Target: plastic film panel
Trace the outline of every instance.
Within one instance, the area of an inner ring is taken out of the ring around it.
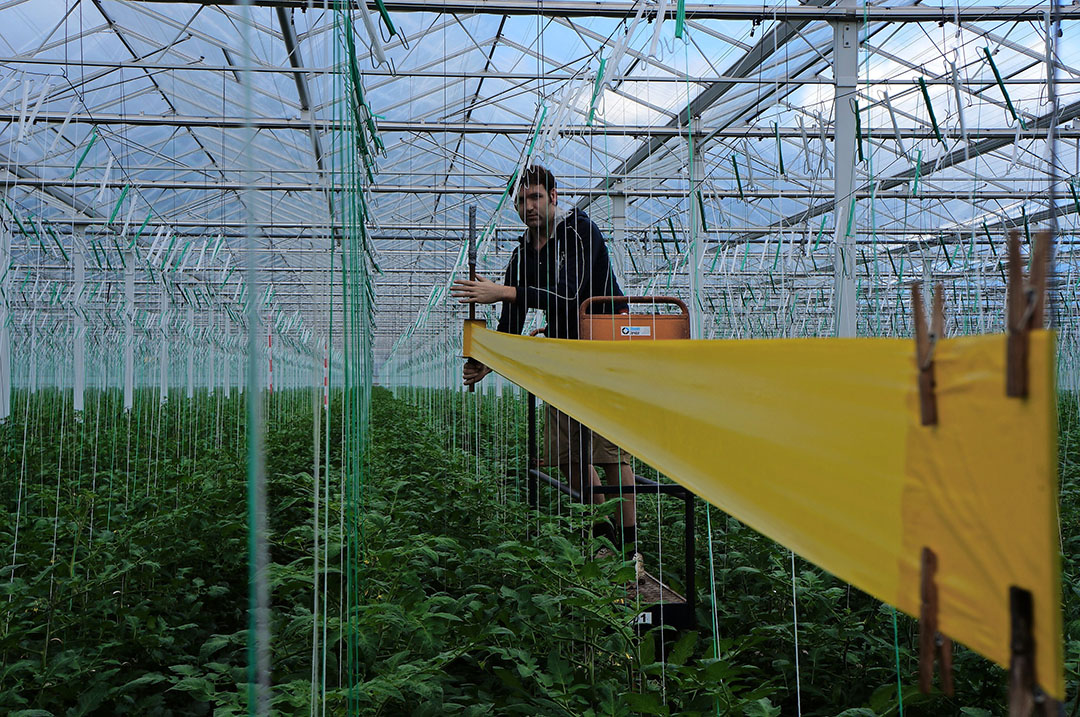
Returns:
[[[1037,679],[1044,690],[1060,700],[1064,695],[1056,505],[1056,439],[1052,333],[1032,333],[1030,398],[1006,399],[1004,388],[1005,336],[986,336],[941,340],[935,354],[940,426],[921,427],[913,341],[900,339],[785,339],[781,340],[606,342],[532,338],[492,332],[480,322],[466,322],[463,352],[596,430],[726,512],[857,587],[915,616],[919,611],[919,555],[924,544],[939,554],[940,630],[1005,667],[1009,658],[1008,588],[1015,583],[1034,595]]]

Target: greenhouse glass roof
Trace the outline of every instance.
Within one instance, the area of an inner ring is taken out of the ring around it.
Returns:
[[[121,331],[126,261],[135,256],[135,325],[148,334],[167,324],[231,342],[229,326],[243,324],[243,263],[251,229],[270,323],[294,350],[319,354],[340,315],[341,283],[333,279],[344,209],[335,194],[346,180],[363,202],[375,301],[374,360],[444,348],[466,314],[446,296],[449,282],[464,270],[467,207],[477,207],[481,274],[499,276],[522,228],[505,193],[509,178],[527,162],[541,162],[559,177],[561,201],[583,208],[605,232],[620,281],[628,293],[676,295],[691,299],[708,337],[833,335],[838,273],[853,279],[856,329],[862,335],[909,335],[907,285],[912,279],[944,280],[955,333],[1001,329],[1005,235],[1057,226],[1053,315],[1069,342],[1077,303],[1073,235],[1080,204],[1080,45],[1047,42],[1057,18],[1067,38],[1080,10],[1006,2],[927,6],[896,1],[856,6],[819,0],[770,6],[700,5],[667,2],[390,2],[341,12],[334,3],[276,0],[240,4],[103,0],[14,0],[0,5],[0,147],[11,263],[4,279],[15,333],[64,334],[75,306],[100,335]],[[76,261],[85,261],[85,279],[77,293]],[[358,134],[371,155],[357,158]]]

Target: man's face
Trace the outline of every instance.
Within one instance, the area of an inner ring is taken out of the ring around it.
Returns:
[[[519,215],[529,229],[534,230],[543,230],[549,227],[554,220],[556,211],[556,189],[549,191],[539,184],[525,186],[518,194],[516,200],[516,208]]]

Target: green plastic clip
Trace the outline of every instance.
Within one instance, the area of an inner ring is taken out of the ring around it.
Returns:
[[[942,145],[947,146],[943,138],[934,112],[932,106],[930,98],[924,77],[920,76],[917,81],[920,87],[931,121],[933,130],[936,138]]]
[[[1002,93],[1006,103],[1007,108],[1013,118],[1018,121],[1022,129],[1026,131],[1027,127],[1022,117],[1018,115],[1015,109],[1002,78],[990,51],[989,47],[984,46],[983,51],[995,77],[997,83]]]
[[[69,179],[74,179],[74,178],[84,162],[88,154],[98,138],[98,131],[96,126],[94,126],[88,143],[78,160],[69,177]]]
[[[541,110],[541,114],[528,149],[527,156],[532,156],[534,148],[539,136],[541,128],[545,120],[548,109],[546,104],[543,104]],[[591,113],[590,115],[590,123],[591,121]]]
[[[861,115],[858,100],[852,99],[854,114],[856,133],[856,142],[858,157],[858,159],[861,163],[866,161],[863,148],[863,144],[861,120]]]
[[[917,159],[915,167],[915,174],[912,186],[912,196],[917,196],[918,188],[921,172],[922,161],[921,160],[922,152],[920,148],[917,152]]]
[[[942,235],[938,235],[939,242],[948,265],[950,269],[953,267],[953,264]]]
[[[106,226],[111,226],[120,210],[122,204],[130,189],[130,184],[126,183],[123,188],[117,201],[106,223]]]
[[[991,235],[985,220],[982,220],[982,227],[987,238],[993,254],[996,257],[998,254]]]
[[[601,89],[601,84],[606,64],[606,58],[601,58],[599,67],[595,81],[593,91],[590,102],[590,107],[587,122],[587,126],[592,126],[593,121],[596,109],[596,101]]]

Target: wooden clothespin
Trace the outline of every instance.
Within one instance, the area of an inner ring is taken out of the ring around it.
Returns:
[[[1043,692],[1038,686],[1035,679],[1035,642],[1033,634],[1034,616],[1033,596],[1030,591],[1012,585],[1009,590],[1010,622],[1009,717],[1029,717],[1035,713],[1044,717],[1056,717],[1063,714],[1063,705]]]
[[[944,294],[942,282],[937,283],[934,290],[933,307],[929,332],[927,325],[921,294],[920,283],[916,282],[911,285],[911,295],[916,343],[916,361],[919,371],[918,385],[919,385],[921,425],[934,425],[938,423],[933,357],[937,341],[944,336]]]
[[[931,691],[935,658],[939,658],[942,690],[949,697],[954,694],[952,671],[952,640],[938,631],[939,600],[937,587],[934,579],[937,569],[937,557],[930,548],[924,546],[921,556],[921,574],[920,593],[921,597],[920,626],[919,688],[922,693],[927,694]]]
[[[1006,396],[1025,398],[1028,394],[1028,337],[1030,330],[1043,327],[1046,288],[1050,254],[1051,238],[1050,232],[1045,230],[1038,232],[1032,250],[1030,276],[1025,280],[1019,249],[1019,231],[1014,229],[1010,233],[1008,244],[1007,329]]]

